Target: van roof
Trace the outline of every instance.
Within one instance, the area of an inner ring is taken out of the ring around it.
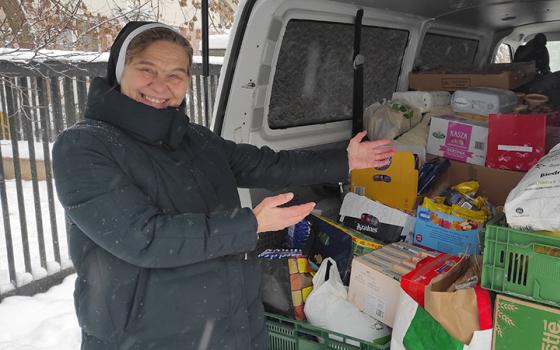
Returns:
[[[412,14],[429,19],[456,24],[473,28],[490,30],[495,32],[538,23],[545,27],[541,31],[548,32],[560,29],[560,1],[550,0],[436,0],[423,1],[412,0],[355,0],[351,2],[359,6],[380,8],[393,11]]]

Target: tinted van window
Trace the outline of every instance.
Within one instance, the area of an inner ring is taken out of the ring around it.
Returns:
[[[269,128],[274,129],[286,128],[352,119],[352,102],[353,74],[352,61],[354,28],[353,24],[346,24],[301,20],[291,20],[287,26],[280,50],[273,81],[268,118]],[[365,56],[364,73],[364,107],[384,98],[389,98],[396,87],[401,67],[401,63],[408,38],[408,31],[386,28],[363,26],[361,52]]]
[[[427,33],[424,38],[419,56],[415,60],[415,67],[422,69],[427,69],[450,64],[470,64],[474,62],[478,46],[478,40],[431,33]]]

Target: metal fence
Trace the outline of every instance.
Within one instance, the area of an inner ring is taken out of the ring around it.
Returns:
[[[67,127],[82,119],[90,82],[93,77],[105,75],[106,63],[48,62],[15,63],[8,61],[0,61],[0,204],[1,208],[0,233],[0,299],[12,295],[32,295],[60,282],[64,277],[73,272],[67,249],[66,223],[63,210],[56,198],[52,173],[50,152],[56,136]],[[192,122],[207,125],[210,120],[221,65],[211,65],[209,78],[201,77],[202,66],[194,63],[191,87],[187,100],[187,110]],[[204,104],[208,100],[208,113],[206,116]]]

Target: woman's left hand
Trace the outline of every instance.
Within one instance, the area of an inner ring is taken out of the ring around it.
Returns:
[[[388,140],[365,141],[361,142],[366,135],[368,131],[362,131],[357,134],[351,139],[347,148],[349,165],[350,171],[354,169],[371,168],[380,167],[389,163],[389,159],[395,153],[395,148],[392,141]]]

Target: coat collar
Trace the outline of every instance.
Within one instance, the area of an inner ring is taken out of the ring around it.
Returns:
[[[187,130],[189,119],[184,113],[185,103],[176,108],[156,109],[138,102],[122,94],[115,88],[110,86],[105,78],[95,78],[91,84],[89,93],[85,118],[106,122],[117,127],[133,137],[143,142],[159,145],[166,145],[174,149],[179,146]]]

